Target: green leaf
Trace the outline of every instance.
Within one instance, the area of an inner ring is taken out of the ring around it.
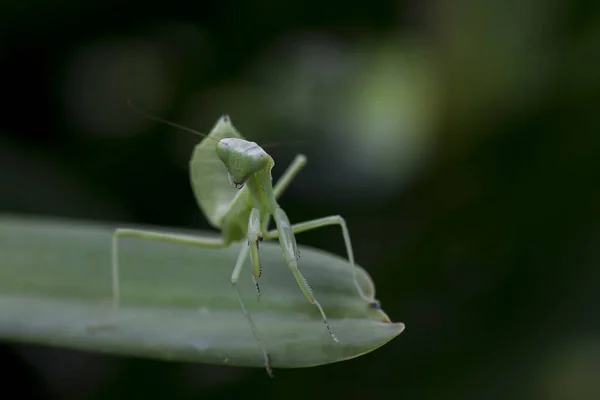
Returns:
[[[0,339],[49,345],[99,352],[146,357],[156,359],[242,366],[264,367],[262,355],[242,314],[230,283],[230,277],[239,249],[239,243],[222,251],[136,239],[121,239],[120,250],[122,304],[119,313],[111,311],[111,236],[113,227],[91,223],[29,218],[0,215]],[[260,248],[263,271],[261,279],[261,299],[257,301],[249,265],[242,274],[240,287],[246,306],[253,317],[275,368],[307,367],[347,360],[375,350],[401,333],[405,326],[401,323],[391,323],[385,313],[361,299],[354,285],[352,269],[344,259],[322,251],[301,247],[300,267],[329,317],[331,327],[342,343],[335,343],[327,333],[317,308],[307,302],[285,264],[278,243],[262,242]],[[361,286],[367,295],[374,296],[374,287],[368,275],[361,269],[358,275]]]

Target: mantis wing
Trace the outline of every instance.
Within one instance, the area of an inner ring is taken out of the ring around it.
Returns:
[[[190,162],[190,176],[192,188],[198,204],[212,226],[220,229],[222,218],[229,210],[234,199],[239,192],[229,182],[227,169],[216,153],[216,146],[218,141],[225,138],[244,138],[233,126],[228,116],[224,115],[217,122],[207,137],[196,146]]]

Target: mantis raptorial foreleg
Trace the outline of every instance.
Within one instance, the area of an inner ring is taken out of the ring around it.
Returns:
[[[148,230],[118,228],[113,234],[112,241],[112,278],[113,300],[113,308],[118,311],[120,300],[120,291],[118,253],[118,239],[125,237],[154,240],[179,244],[190,245],[208,248],[220,248],[227,247],[221,238],[215,238],[199,237],[188,235],[169,233],[164,233]]]
[[[260,296],[260,290],[258,280],[261,274],[261,268],[258,249],[258,242],[262,239],[260,217],[260,210],[253,208],[249,217],[247,239],[251,254],[251,259],[253,266],[253,281],[256,287],[257,295],[258,299]]]

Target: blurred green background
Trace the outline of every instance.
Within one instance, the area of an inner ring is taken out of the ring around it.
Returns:
[[[381,349],[352,361],[310,369],[277,371],[273,381],[262,370],[165,363],[14,344],[0,346],[0,359],[5,367],[2,398],[14,389],[22,397],[67,399],[158,398],[362,399],[390,397],[412,399],[600,399],[600,245],[600,5],[592,1],[374,1],[370,2],[314,1],[135,1],[13,0],[0,3],[0,79],[3,99],[0,117],[0,212],[201,229],[208,228],[189,187],[187,163],[198,137],[143,119],[126,106],[127,98],[161,116],[207,133],[220,115],[227,112],[243,135],[260,143],[283,143],[267,148],[276,161],[273,177],[278,177],[297,152],[306,154],[310,162],[280,201],[293,222],[337,213],[345,217],[352,235],[357,260],[373,276],[383,308],[393,320],[406,323],[406,331]],[[299,242],[344,255],[342,236],[333,228],[299,235]]]

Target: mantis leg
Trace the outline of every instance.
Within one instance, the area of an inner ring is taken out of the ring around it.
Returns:
[[[277,200],[306,163],[306,156],[299,154],[301,155],[297,155],[293,161],[276,184],[274,188],[274,195]]]
[[[149,230],[129,229],[119,228],[113,233],[112,242],[112,277],[113,299],[113,308],[118,311],[120,299],[120,294],[118,254],[118,239],[125,237],[154,240],[159,241],[210,248],[222,248],[226,246],[221,238],[206,238],[180,234],[168,233],[163,233]]]
[[[250,214],[247,233],[248,247],[250,247],[251,257],[253,268],[253,281],[256,287],[257,295],[258,300],[260,297],[260,290],[258,280],[261,274],[261,268],[258,250],[258,243],[262,238],[260,224],[260,212],[257,208],[253,208]]]
[[[273,189],[273,192],[275,199],[278,199],[291,183],[295,177],[300,171],[307,162],[306,156],[299,154],[295,158],[275,185]],[[266,231],[271,219],[271,214],[265,217],[263,223],[262,228]]]
[[[284,257],[306,299],[312,304],[314,304],[319,310],[326,328],[334,341],[339,343],[339,340],[330,328],[326,315],[322,307],[315,297],[309,284],[299,270],[297,265],[298,257],[298,250],[293,231],[286,214],[281,208],[277,208],[273,215],[277,226],[277,230],[269,232],[263,237],[268,238],[272,238],[279,237],[280,244],[283,252]]]
[[[247,320],[250,326],[255,339],[263,354],[265,362],[265,367],[267,372],[270,377],[274,377],[270,365],[270,359],[268,354],[261,342],[258,330],[245,306],[237,286],[241,272],[249,251],[250,247],[247,243],[243,243],[235,266],[231,278],[231,282],[243,313]]]
[[[119,278],[118,253],[118,238],[127,237],[145,239],[181,244],[210,248],[222,248],[227,246],[221,238],[205,238],[179,234],[165,233],[147,230],[129,229],[118,228],[114,233],[112,242],[113,300],[113,308],[118,310],[120,297]],[[260,340],[256,326],[248,313],[242,300],[237,285],[242,268],[250,248],[245,242],[240,252],[232,274],[231,281],[242,310],[250,325],[254,336],[264,356],[266,369],[269,376],[273,376],[270,364],[270,359]]]
[[[296,224],[295,224],[290,227],[293,233],[299,233],[323,227],[334,225],[338,225],[341,227],[346,249],[349,262],[354,269],[354,278],[355,284],[360,295],[364,300],[370,303],[374,301],[364,294],[358,283],[357,276],[357,268],[355,264],[352,246],[351,244],[350,235],[344,219],[340,215],[335,216],[330,216]],[[267,232],[264,236],[265,239],[269,239],[278,237],[280,233],[276,230]]]

